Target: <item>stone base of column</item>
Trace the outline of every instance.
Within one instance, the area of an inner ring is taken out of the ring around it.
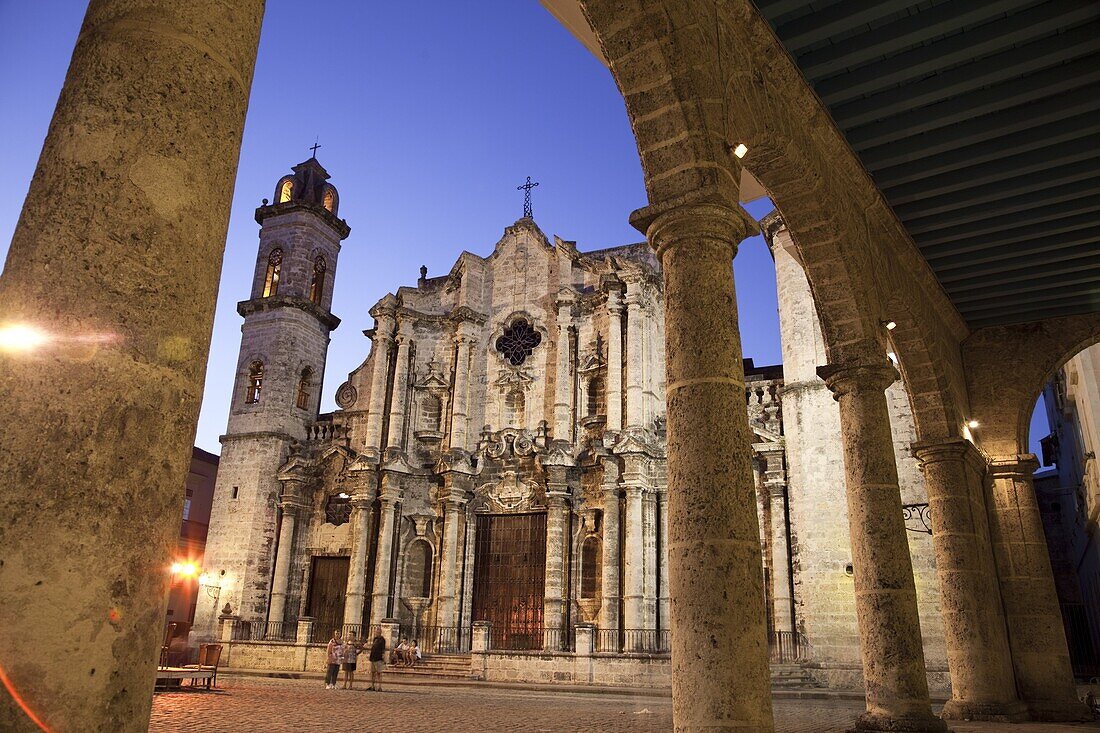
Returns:
[[[848,733],[866,733],[870,732],[885,733],[950,733],[946,723],[942,720],[931,715],[903,716],[894,716],[868,712],[864,712],[857,720],[854,728],[849,729]]]
[[[1092,713],[1084,703],[1076,700],[1064,701],[1027,701],[1026,705],[1031,720],[1046,722],[1089,722],[1094,720]]]
[[[1025,721],[1029,719],[1027,706],[1023,702],[1018,700],[1005,703],[983,703],[949,700],[944,706],[940,717],[944,720],[974,720],[1013,723]]]

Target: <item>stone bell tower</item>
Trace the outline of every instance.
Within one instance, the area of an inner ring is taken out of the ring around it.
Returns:
[[[338,215],[339,195],[321,164],[313,156],[277,182],[272,203],[265,199],[254,215],[261,229],[250,299],[238,303],[238,313],[244,318],[240,351],[215,492],[193,634],[195,641],[217,636],[218,616],[228,602],[232,614],[254,624],[266,621],[278,526],[286,515],[301,511],[295,500],[281,497],[277,471],[285,462],[293,443],[306,439],[307,426],[317,418],[330,333],[340,322],[330,311],[338,254],[351,229]]]

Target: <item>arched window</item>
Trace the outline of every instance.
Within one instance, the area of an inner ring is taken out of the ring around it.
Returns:
[[[431,596],[432,578],[433,552],[430,544],[422,540],[416,540],[409,548],[409,554],[405,574],[405,593],[407,597],[429,598]]]
[[[301,372],[296,395],[296,406],[300,409],[308,409],[310,400],[313,372],[312,368],[307,366]]]
[[[580,598],[594,598],[597,594],[599,542],[596,536],[590,536],[583,541],[581,555],[581,579]]]
[[[262,297],[270,297],[277,294],[281,273],[281,269],[283,257],[283,251],[279,248],[275,248],[269,255],[267,268],[265,278],[264,288]]]
[[[587,390],[587,416],[593,416],[603,414],[605,409],[604,390],[604,383],[601,377],[596,376],[589,380]]]
[[[320,305],[322,297],[327,265],[324,255],[318,255],[314,262],[313,271],[310,288],[310,300],[316,304]]]
[[[520,427],[524,424],[525,398],[522,389],[517,387],[508,393],[505,399],[505,427]]]
[[[322,205],[327,210],[334,213],[335,201],[335,196],[334,191],[330,188],[324,190]]]
[[[441,400],[436,396],[430,394],[423,398],[421,405],[421,420],[422,430],[436,432],[440,429],[442,414],[442,405]]]
[[[257,360],[250,363],[245,404],[254,404],[259,402],[260,398],[264,375],[264,365],[262,361]]]
[[[292,197],[293,187],[293,180],[287,178],[281,185],[279,191],[278,203],[281,203],[290,201]]]

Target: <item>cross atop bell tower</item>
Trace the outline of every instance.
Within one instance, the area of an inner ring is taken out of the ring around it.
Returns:
[[[523,217],[528,219],[533,218],[533,212],[531,196],[531,189],[538,186],[538,182],[532,183],[530,176],[527,176],[525,184],[517,186],[517,190],[524,190],[524,212]]]

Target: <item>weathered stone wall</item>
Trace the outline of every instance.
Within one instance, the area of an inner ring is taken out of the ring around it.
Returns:
[[[480,679],[495,682],[553,683],[640,687],[667,688],[671,686],[671,661],[669,657],[638,654],[595,654],[588,656],[566,652],[522,653],[492,651],[488,652],[476,652],[471,655],[471,674]]]

